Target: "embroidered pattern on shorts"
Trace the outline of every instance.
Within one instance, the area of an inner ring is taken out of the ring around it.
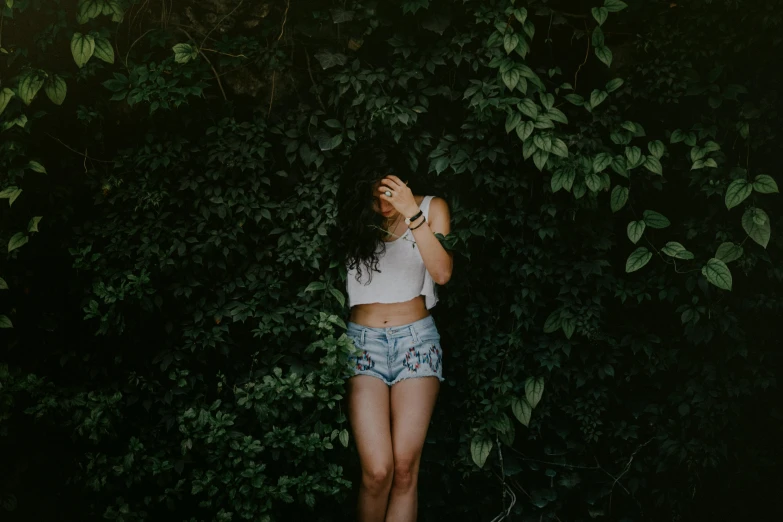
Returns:
[[[429,355],[427,357],[427,361],[431,369],[436,373],[439,371],[442,363],[442,355],[441,351],[437,346],[433,344],[430,349]]]
[[[371,369],[375,367],[375,361],[373,361],[368,351],[364,349],[362,355],[356,357],[356,370],[363,371]]]
[[[405,355],[404,367],[408,369],[411,373],[416,373],[419,369],[421,365],[428,365],[433,372],[437,373],[440,369],[442,361],[442,354],[435,344],[431,344],[428,353],[421,354],[423,353],[412,346]]]

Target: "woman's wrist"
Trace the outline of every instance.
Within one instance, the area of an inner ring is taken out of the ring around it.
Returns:
[[[413,205],[412,207],[403,212],[403,216],[406,218],[411,219],[420,211],[420,207],[417,205]]]

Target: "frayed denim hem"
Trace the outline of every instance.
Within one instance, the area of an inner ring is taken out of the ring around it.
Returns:
[[[417,373],[413,374],[409,374],[402,376],[397,377],[391,384],[392,387],[395,384],[404,380],[415,378],[436,377],[441,383],[445,381],[445,378],[435,373]]]
[[[356,376],[362,375],[374,377],[384,382],[387,386],[391,386],[392,383],[389,383],[387,379],[380,375],[372,371],[368,370],[354,370],[354,374],[349,377],[350,378]]]
[[[415,378],[435,377],[442,383],[446,379],[434,373],[418,374],[410,374],[397,377],[394,381],[390,382],[382,376],[369,370],[354,370],[354,374],[348,378],[361,375],[374,377],[380,380],[390,387],[404,380]]]

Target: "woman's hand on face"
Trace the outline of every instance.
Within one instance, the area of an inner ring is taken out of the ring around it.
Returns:
[[[401,214],[405,217],[411,217],[417,213],[419,209],[414,197],[410,188],[395,175],[389,175],[384,177],[378,189],[381,199],[389,202]],[[392,196],[385,196],[385,191],[392,191]]]

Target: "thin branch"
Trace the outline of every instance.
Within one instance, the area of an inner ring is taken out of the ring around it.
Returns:
[[[281,27],[281,31],[279,36],[277,40],[279,41],[282,39],[287,19],[287,14],[289,10],[290,6],[290,0],[287,0],[287,4],[285,9],[283,22]],[[338,24],[338,28],[339,30],[339,26]]]
[[[590,38],[588,34],[586,21],[585,24],[585,38],[587,43],[586,48],[586,52],[584,60],[579,66],[575,74],[574,81],[574,92],[576,90],[578,75],[581,69],[587,62],[589,57],[590,43]]]
[[[210,66],[216,79],[221,92],[223,96],[224,100],[228,100],[226,94],[219,76],[215,68],[212,63],[206,55],[202,52],[200,46],[197,50],[200,55],[205,59]],[[186,35],[191,41],[196,42],[189,33],[181,27],[177,28]]]
[[[67,149],[73,152],[78,155],[82,156],[86,159],[90,159],[92,161],[104,163],[111,163],[111,164],[115,163],[114,161],[97,159],[87,155],[86,153],[82,153],[74,149],[56,137],[49,133],[45,134],[59,143]]]
[[[200,49],[203,51],[214,52],[214,53],[235,58],[248,58],[244,54],[234,55],[227,53],[222,52],[212,49],[204,48]]]
[[[271,113],[272,105],[274,97],[275,87],[276,71],[273,71],[272,80],[272,85],[269,102],[267,117],[268,118]]]
[[[124,63],[127,70],[128,66],[127,64],[128,62],[129,54],[133,47],[145,36],[150,32],[154,30],[155,29],[148,29],[133,42],[127,51],[125,56]]]
[[[307,69],[318,101],[322,109],[326,112],[326,108],[322,100],[318,91],[316,83],[313,76],[309,54],[307,50],[306,46],[303,45],[303,50],[304,48],[307,64]]]
[[[650,443],[656,437],[651,437],[634,451],[626,464],[624,469],[615,479],[610,490],[609,503],[609,512],[611,512],[612,496],[614,487],[625,474],[629,471],[634,458],[639,451]],[[639,508],[642,509],[641,504],[637,502]],[[625,493],[628,493],[627,489]],[[630,496],[633,498],[633,495]]]
[[[216,28],[220,26],[224,20],[233,14],[238,8],[242,6],[244,0],[240,0],[236,7],[219,20],[215,26],[205,35],[204,39],[199,46],[199,48],[203,46],[209,36]]]

